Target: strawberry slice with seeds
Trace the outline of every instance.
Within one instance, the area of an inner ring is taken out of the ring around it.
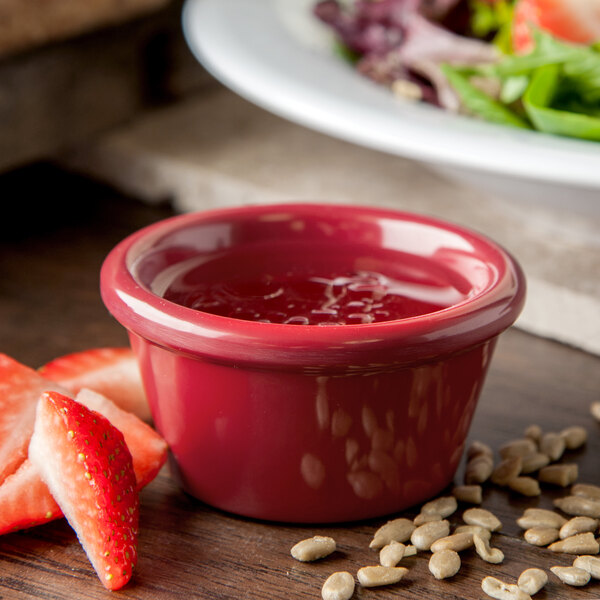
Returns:
[[[43,392],[37,407],[34,431],[29,448],[29,458],[37,469],[78,537],[89,559],[105,587],[112,590],[120,589],[130,580],[137,558],[137,545],[139,505],[132,459],[123,436],[106,418],[64,395],[54,392]]]
[[[40,372],[44,377],[60,383],[74,395],[78,393],[82,388],[89,388],[107,397],[123,409],[132,412],[145,421],[149,421],[151,417],[142,382],[138,365],[132,350],[125,347],[115,348],[98,348],[70,354],[55,359],[40,368]]]
[[[0,487],[0,535],[18,530],[43,524],[63,516],[61,511],[46,485],[41,479],[38,470],[30,460],[26,459],[16,471],[8,477]]]
[[[121,409],[114,402],[102,395],[89,389],[83,388],[76,396],[76,401],[101,414],[105,417],[118,429],[123,433],[128,448],[131,452],[138,490],[154,479],[166,461],[167,453],[167,443],[158,433],[134,414]]]
[[[63,516],[47,486],[41,479],[38,471],[30,460],[26,459],[15,473],[9,476],[0,487],[0,535],[21,529],[45,523]],[[163,438],[154,430],[131,413],[122,410],[107,398],[90,390],[82,389],[75,400],[106,417],[114,426],[122,432],[126,443],[131,453],[138,491],[154,479],[166,461],[167,445]]]
[[[66,392],[65,388],[54,382],[48,380],[32,369],[4,354],[0,354],[0,484],[10,475],[15,472],[27,456],[27,449],[34,425],[37,402],[42,391],[51,390]]]

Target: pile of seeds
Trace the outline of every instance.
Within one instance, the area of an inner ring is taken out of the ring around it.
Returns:
[[[467,450],[466,457],[465,484],[454,487],[450,496],[443,496],[426,503],[414,519],[398,518],[387,522],[375,532],[369,548],[379,551],[379,565],[361,567],[355,576],[362,587],[390,586],[401,581],[409,569],[398,565],[405,558],[421,552],[430,552],[429,571],[438,580],[453,578],[461,568],[460,553],[473,548],[481,559],[492,564],[500,564],[504,559],[503,551],[493,546],[492,535],[501,529],[502,523],[492,512],[480,507],[467,508],[462,515],[463,522],[452,527],[448,518],[456,512],[459,502],[478,505],[482,502],[482,484],[489,482],[512,490],[525,496],[541,495],[540,483],[563,487],[571,486],[570,494],[553,502],[556,508],[572,518],[568,519],[557,511],[535,508],[526,509],[517,522],[524,531],[524,539],[532,545],[547,547],[549,551],[576,555],[572,567],[554,566],[549,570],[566,585],[585,586],[591,578],[600,579],[600,547],[595,535],[598,531],[600,518],[600,486],[577,483],[578,469],[575,463],[552,464],[561,459],[565,450],[578,449],[587,442],[587,431],[581,427],[569,427],[558,433],[544,432],[535,424],[526,429],[524,437],[504,444],[499,450],[501,461],[495,465],[493,449],[481,442],[473,442]],[[489,596],[498,600],[528,600],[546,585],[549,576],[543,569],[529,568],[522,572],[516,583],[506,583],[494,577],[485,577],[481,584],[482,590]],[[291,552],[293,557],[304,562],[322,559],[336,551],[336,543],[331,537],[316,536],[295,544]],[[349,600],[355,592],[355,579],[349,572],[341,571],[329,576],[322,588],[322,600]]]
[[[543,432],[539,426],[532,425],[525,430],[525,437],[507,442],[499,450],[501,460],[498,465],[494,465],[494,453],[489,446],[481,442],[474,442],[467,451],[467,462],[465,477],[465,484],[482,484],[488,481],[496,485],[508,488],[524,496],[539,496],[541,492],[540,483],[555,485],[565,487],[575,482],[578,476],[578,466],[573,463],[550,464],[561,459],[565,451],[578,449],[587,442],[587,432],[585,428],[576,426],[569,427],[560,432]],[[532,476],[537,473],[537,477]]]

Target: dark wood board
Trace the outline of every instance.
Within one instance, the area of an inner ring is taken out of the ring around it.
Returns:
[[[76,153],[78,144],[89,144],[91,138],[123,124],[147,110],[163,106],[215,83],[193,56],[184,39],[181,27],[182,0],[174,0],[160,10],[125,23],[103,28],[62,41],[58,41],[8,56],[0,56],[0,123],[2,130],[0,141],[0,172],[67,151]]]
[[[126,334],[102,306],[98,290],[98,273],[103,258],[115,243],[137,228],[173,214],[168,205],[151,207],[122,197],[111,190],[43,164],[0,178],[0,197],[15,208],[0,220],[0,350],[34,367],[58,355],[95,346],[126,344]],[[131,599],[222,598],[270,599],[275,598],[320,598],[320,588],[327,575],[336,570],[356,571],[360,566],[377,563],[377,553],[367,547],[373,533],[386,519],[327,527],[310,527],[260,522],[225,514],[188,497],[177,488],[166,470],[141,493],[140,559],[133,581],[116,595]],[[584,425],[590,434],[586,449],[567,454],[564,460],[578,462],[581,481],[600,485],[600,426],[589,416],[589,403],[600,398],[600,358],[513,329],[502,335],[471,429],[470,439],[483,439],[496,448],[508,439],[520,436],[526,426],[536,422],[546,430],[559,430],[570,424]],[[461,572],[450,581],[437,582],[427,571],[427,553],[405,560],[410,572],[402,583],[385,589],[356,589],[355,598],[458,599],[472,600],[486,597],[479,586],[483,575],[492,574],[511,582],[528,566],[570,565],[572,558],[526,544],[514,520],[529,506],[551,507],[551,500],[566,493],[544,486],[542,498],[526,499],[491,486],[485,490],[483,506],[495,512],[505,524],[493,540],[507,555],[501,566],[484,563],[472,552],[464,552]],[[0,599],[97,599],[111,596],[101,585],[68,524],[63,520],[0,538]],[[335,536],[339,551],[319,563],[306,564],[295,561],[288,552],[294,543],[315,533]],[[600,599],[600,581],[580,589],[567,587],[550,574],[550,584],[535,599]],[[450,519],[459,521],[460,511]]]

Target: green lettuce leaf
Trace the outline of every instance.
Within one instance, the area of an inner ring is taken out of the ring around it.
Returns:
[[[461,102],[468,111],[488,121],[509,126],[526,129],[530,128],[529,124],[523,119],[511,110],[495,100],[473,85],[466,76],[461,73],[460,70],[448,65],[443,65],[442,69],[448,80],[460,98]]]
[[[523,98],[523,105],[528,116],[536,129],[548,133],[567,136],[596,141],[600,141],[600,118],[579,112],[569,112],[556,108],[553,104],[563,78],[560,67],[556,65],[548,65],[537,70],[533,76],[530,84]]]
[[[511,35],[514,0],[497,0],[493,3],[488,0],[469,0],[470,27],[471,31],[476,37],[486,39],[492,38],[492,42],[503,52],[508,53],[512,51],[512,37]]]
[[[444,67],[444,72],[466,108],[481,117],[494,122],[522,126],[528,122],[518,114],[522,109],[534,128],[545,132],[597,141],[600,115],[600,50],[598,46],[587,46],[571,44],[557,39],[547,32],[535,31],[535,47],[528,55],[506,55],[497,63],[465,68],[455,67]],[[492,78],[500,82],[501,88],[499,100],[488,97],[473,86],[468,79],[473,76]],[[518,112],[510,109],[516,107]]]

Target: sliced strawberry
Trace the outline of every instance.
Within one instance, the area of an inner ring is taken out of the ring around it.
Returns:
[[[123,409],[132,412],[145,421],[149,421],[151,417],[135,356],[130,348],[98,348],[71,354],[57,358],[40,368],[40,373],[44,376],[63,385],[74,395],[81,389],[85,387],[100,393],[110,399]]]
[[[44,392],[41,396],[37,408],[34,431],[29,448],[29,458],[37,468],[68,521],[75,531],[89,559],[105,587],[112,590],[122,588],[130,579],[137,560],[137,544],[139,505],[132,459],[122,434],[104,417],[67,397],[55,392]]]
[[[565,41],[583,44],[592,44],[600,39],[600,0],[517,0],[514,10],[513,31],[513,44],[516,53],[522,54],[531,51],[533,47],[532,27],[544,30]]]
[[[0,354],[0,484],[10,475],[15,472],[27,456],[27,449],[34,425],[36,405],[42,391],[47,390],[66,391],[62,386],[46,379],[35,371],[4,354]]]
[[[161,436],[148,425],[132,414],[122,410],[107,398],[90,390],[84,389],[77,395],[77,401],[107,418],[123,435],[131,455],[138,491],[154,479],[165,462],[167,454],[167,445]],[[4,484],[0,485],[0,535],[10,532],[44,523],[63,516],[48,488],[41,479],[38,471],[27,458],[15,473],[8,477]]]
[[[42,524],[63,516],[61,511],[46,485],[41,479],[38,470],[29,460],[25,460],[17,470],[7,478],[0,487],[0,535],[21,529],[31,527]]]
[[[84,388],[77,395],[75,399],[86,407],[103,415],[118,429],[122,432],[133,459],[133,465],[139,490],[154,479],[166,461],[167,453],[167,445],[165,440],[153,429],[132,413],[124,411],[109,399],[98,393]]]

